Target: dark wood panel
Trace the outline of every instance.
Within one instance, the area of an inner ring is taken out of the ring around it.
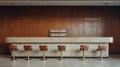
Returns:
[[[120,18],[119,20],[120,14],[120,7],[64,7],[66,6],[62,7],[58,6],[59,7],[49,7],[45,6],[47,7],[0,7],[0,45],[0,53],[8,53],[8,47],[5,42],[5,37],[43,37],[48,37],[49,31],[51,29],[59,29],[64,28],[68,29],[68,36],[79,37],[77,36],[84,37],[114,37],[114,43],[110,44],[110,53],[120,53],[120,29],[119,31],[120,23]]]

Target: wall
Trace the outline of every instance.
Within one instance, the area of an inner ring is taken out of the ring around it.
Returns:
[[[5,37],[47,37],[48,35],[48,31],[51,29],[57,29],[64,28],[68,29],[68,36],[83,37],[114,37],[114,43],[110,44],[110,53],[120,53],[120,44],[119,46],[120,40],[120,29],[119,31],[120,23],[120,18],[119,20],[120,14],[120,7],[52,7],[48,6],[50,7],[0,7],[0,53],[9,53],[8,46],[5,42]]]

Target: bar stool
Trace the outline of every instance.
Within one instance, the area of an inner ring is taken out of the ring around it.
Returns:
[[[9,49],[12,53],[13,55],[12,60],[16,60],[15,51],[18,51],[18,49],[16,45],[11,45],[10,44]]]
[[[42,50],[43,54],[43,60],[46,60],[45,55],[45,51],[48,51],[48,47],[45,45],[40,45],[39,48],[41,52]]]
[[[58,45],[58,51],[60,51],[60,60],[64,59],[63,58],[62,55],[62,51],[65,51],[66,49],[67,48],[63,45]]]
[[[88,45],[81,45],[80,47],[80,51],[83,51],[83,60],[85,60],[85,51],[88,51]]]
[[[24,45],[24,50],[27,51],[27,59],[25,60],[30,60],[30,51],[32,51],[33,50],[31,45]]]
[[[101,61],[103,59],[103,55],[102,54],[104,50],[105,52],[106,48],[107,47],[100,45],[99,44],[97,51],[100,51],[100,55]]]

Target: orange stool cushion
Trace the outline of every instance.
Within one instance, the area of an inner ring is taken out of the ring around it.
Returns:
[[[66,50],[66,46],[62,45],[58,45],[58,50],[61,51],[65,51]]]
[[[97,50],[99,51],[106,50],[106,47],[101,45],[97,47],[99,48]]]
[[[82,45],[80,46],[80,50],[86,51],[85,50],[87,51],[88,49],[88,45]]]
[[[16,45],[10,45],[9,48],[10,51],[17,51],[18,49]]]
[[[40,45],[39,47],[40,51],[48,51],[48,47],[45,45]]]
[[[28,50],[31,51],[32,50],[32,46],[30,45],[24,45],[24,48],[27,52]]]

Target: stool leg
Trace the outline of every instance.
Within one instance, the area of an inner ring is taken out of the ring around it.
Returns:
[[[28,49],[27,53],[28,57],[27,60],[30,60],[30,54],[29,56],[30,53]]]
[[[100,57],[102,61],[103,58],[102,53],[102,49],[100,52]]]
[[[62,51],[60,51],[60,60],[64,59],[63,58],[62,55]]]
[[[85,51],[83,49],[83,60],[85,60]]]
[[[15,60],[15,51],[13,51],[13,56],[12,60]]]
[[[45,60],[45,51],[43,51],[43,60]]]

